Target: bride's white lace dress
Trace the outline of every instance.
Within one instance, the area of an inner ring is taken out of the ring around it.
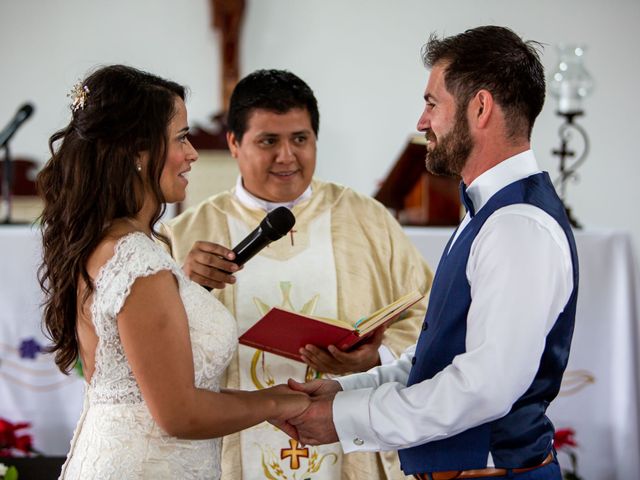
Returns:
[[[202,440],[181,440],[164,433],[151,416],[127,361],[119,336],[116,320],[136,278],[151,275],[163,270],[170,270],[177,278],[180,293],[188,318],[195,373],[194,383],[199,388],[218,391],[220,379],[237,346],[236,322],[223,305],[201,287],[189,280],[175,262],[159,245],[142,233],[136,232],[122,237],[117,243],[114,256],[103,266],[96,279],[94,296],[91,308],[93,322],[99,339],[95,355],[95,370],[87,388],[83,410],[71,442],[71,447],[60,478],[72,479],[217,479],[220,475],[220,439]]]

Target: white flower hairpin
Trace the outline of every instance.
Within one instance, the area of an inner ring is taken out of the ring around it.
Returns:
[[[84,109],[90,90],[86,85],[82,85],[80,81],[74,85],[71,91],[67,96],[72,99],[71,110],[75,112],[80,109]]]

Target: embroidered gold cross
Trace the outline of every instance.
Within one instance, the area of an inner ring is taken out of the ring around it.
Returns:
[[[308,448],[300,449],[296,440],[290,439],[289,443],[291,447],[290,449],[281,449],[281,459],[285,459],[291,457],[290,469],[295,470],[300,468],[299,456],[300,457],[308,458],[309,454]]]
[[[297,230],[293,229],[291,229],[289,233],[290,233],[291,242],[291,246],[294,246],[294,233],[297,233]]]

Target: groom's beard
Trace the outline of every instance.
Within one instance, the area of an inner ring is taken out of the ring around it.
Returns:
[[[436,175],[459,176],[467,161],[474,145],[470,133],[468,121],[466,117],[466,109],[458,108],[456,115],[456,121],[454,125],[448,133],[444,135],[438,140],[432,130],[428,129],[425,134],[427,140],[435,141],[435,147],[430,150],[427,148],[425,163],[427,170],[431,173]]]

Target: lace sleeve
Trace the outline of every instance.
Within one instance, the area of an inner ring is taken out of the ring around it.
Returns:
[[[105,264],[96,281],[96,291],[94,301],[95,311],[104,313],[107,318],[115,318],[122,308],[129,294],[136,278],[149,276],[164,270],[169,270],[179,277],[179,267],[167,253],[147,236],[139,232],[123,236],[116,245],[113,257]]]

